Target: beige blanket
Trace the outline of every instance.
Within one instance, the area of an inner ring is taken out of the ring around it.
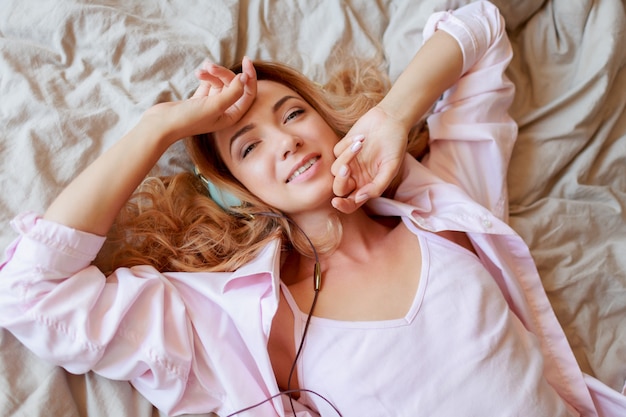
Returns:
[[[195,85],[193,71],[206,57],[229,66],[244,56],[278,60],[295,66],[322,82],[329,62],[346,52],[362,57],[383,54],[392,77],[396,77],[421,43],[421,29],[431,12],[456,7],[469,0],[285,1],[259,0],[149,0],[143,1],[101,0],[82,2],[78,0],[3,0],[0,9],[0,222],[0,247],[5,248],[15,236],[7,221],[23,210],[43,211],[66,183],[135,123],[143,111],[156,102],[183,98]],[[521,129],[510,171],[511,224],[530,245],[551,300],[583,370],[621,391],[626,377],[626,117],[626,21],[623,0],[499,0],[516,53],[508,72],[518,89],[512,112]],[[74,376],[39,360],[22,347],[8,332],[0,330],[0,416],[147,416],[160,414],[125,382],[109,381],[92,374]],[[180,147],[173,147],[157,166],[162,174],[191,167]],[[121,163],[133,163],[131,154]]]

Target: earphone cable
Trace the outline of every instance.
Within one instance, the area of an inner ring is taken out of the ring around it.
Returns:
[[[342,415],[336,407],[327,399],[313,390],[305,389],[294,389],[282,391],[267,398],[253,405],[237,411],[233,413],[227,415],[226,417],[232,417],[240,413],[251,410],[257,407],[282,395],[290,395],[294,393],[302,392],[306,392],[317,396],[324,400],[337,414],[338,416],[342,417]]]
[[[260,214],[272,217],[283,218],[288,222],[299,230],[305,238],[313,251],[315,262],[313,274],[314,280],[314,296],[307,318],[299,346],[290,370],[287,383],[287,392],[291,391],[291,383],[297,364],[297,362],[302,352],[304,344],[311,320],[318,298],[319,292],[321,288],[321,266],[318,253],[314,245],[308,236],[298,224],[290,218],[281,214],[267,212],[259,213]],[[289,393],[289,400],[292,411],[295,417],[295,408],[293,402],[293,397],[292,393]]]
[[[292,394],[296,393],[305,392],[313,394],[319,397],[329,404],[340,417],[342,416],[338,409],[325,397],[314,391],[306,389],[291,389],[291,382],[296,368],[297,362],[302,352],[305,341],[321,287],[321,266],[318,253],[313,243],[307,235],[297,223],[290,218],[282,214],[271,212],[260,212],[255,214],[271,217],[284,219],[299,230],[306,239],[313,252],[315,262],[313,274],[314,294],[313,300],[309,311],[301,339],[289,373],[287,384],[287,389],[276,394],[254,405],[228,415],[227,417],[231,417],[242,412],[253,409],[281,395],[288,395],[291,409],[294,416],[296,415]]]
[[[309,328],[309,326],[318,297],[319,293],[319,289],[315,289],[313,301],[310,310],[308,314],[303,333],[298,349],[291,367],[288,379],[287,386],[287,391],[290,391],[292,378],[295,371],[298,359],[302,351],[304,344],[305,339]],[[290,392],[289,396],[291,409],[295,417],[295,409],[293,403],[293,397]]]

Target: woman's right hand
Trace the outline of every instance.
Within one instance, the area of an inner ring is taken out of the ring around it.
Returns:
[[[182,138],[223,129],[237,122],[246,112],[256,97],[257,85],[256,72],[250,59],[245,56],[242,62],[243,73],[236,74],[224,67],[207,62],[203,63],[202,67],[196,71],[196,76],[200,82],[199,86],[194,93],[191,98],[175,102],[166,102],[155,105],[144,114],[144,118],[150,120],[150,123],[165,123],[163,129],[169,133],[170,144]]]

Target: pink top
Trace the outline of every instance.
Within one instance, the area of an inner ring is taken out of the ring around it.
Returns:
[[[444,238],[422,230],[405,220],[407,227],[418,236],[422,253],[422,267],[419,286],[410,309],[403,318],[384,321],[341,321],[312,317],[298,369],[299,384],[324,396],[345,416],[416,416],[416,411],[425,416],[452,416],[461,414],[468,416],[489,416],[504,415],[501,403],[493,398],[506,399],[509,409],[521,416],[548,416],[553,417],[579,415],[567,406],[544,377],[544,361],[538,341],[511,311],[493,279],[476,255]],[[299,343],[307,317],[298,307],[286,286],[282,286],[285,297],[296,318],[295,343]],[[336,415],[326,402],[316,395],[304,393],[301,401],[324,416]]]
[[[9,330],[34,353],[75,373],[93,371],[108,378],[127,380],[158,408],[170,414],[217,412],[224,416],[261,401],[279,392],[267,350],[268,335],[277,306],[280,288],[280,241],[271,242],[253,261],[233,273],[161,273],[150,266],[117,269],[109,278],[90,265],[105,239],[47,221],[26,213],[12,222],[20,236],[6,251],[6,262],[0,266],[0,326]],[[483,263],[521,324],[537,338],[544,360],[544,376],[550,385],[583,416],[626,415],[626,398],[597,381],[582,374],[546,296],[527,245],[504,221],[507,215],[506,170],[517,132],[515,122],[506,114],[515,90],[503,74],[512,55],[499,11],[488,2],[475,2],[454,12],[433,14],[426,27],[425,39],[438,29],[447,31],[458,40],[464,54],[464,75],[437,105],[429,121],[431,140],[429,157],[422,163],[406,157],[402,169],[403,181],[393,201],[381,198],[368,203],[370,209],[381,215],[397,216],[428,231],[458,230],[467,232]],[[279,397],[241,416],[284,416],[285,399]],[[497,396],[492,399],[499,415],[518,414],[507,398]],[[447,399],[451,407],[463,409],[465,397],[456,392]],[[391,384],[385,390],[398,390],[403,401],[411,397],[406,385]],[[352,394],[352,383],[332,395],[342,398]],[[440,377],[438,389],[447,390],[448,379]],[[311,411],[300,411],[298,417],[317,415]],[[465,388],[478,391],[483,387],[469,383]],[[439,364],[427,372],[437,374]],[[342,363],[335,363],[336,369],[345,369]]]

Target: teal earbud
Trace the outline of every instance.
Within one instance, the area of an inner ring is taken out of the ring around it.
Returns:
[[[219,188],[205,177],[198,171],[197,167],[194,167],[194,172],[200,179],[205,185],[207,189],[212,200],[216,202],[220,207],[226,211],[228,211],[233,208],[241,206],[243,202],[231,193],[225,190]]]
[[[228,191],[219,188],[200,173],[196,167],[194,167],[194,172],[205,185],[212,200],[216,202],[224,211],[231,211],[232,208],[241,206],[243,204],[241,200]],[[320,263],[318,254],[315,247],[310,239],[297,223],[296,223],[290,218],[280,213],[266,212],[261,212],[256,215],[280,218],[283,218],[301,231],[311,247],[315,257],[315,261],[313,279],[314,288],[316,296],[321,288],[322,278],[321,264]]]

